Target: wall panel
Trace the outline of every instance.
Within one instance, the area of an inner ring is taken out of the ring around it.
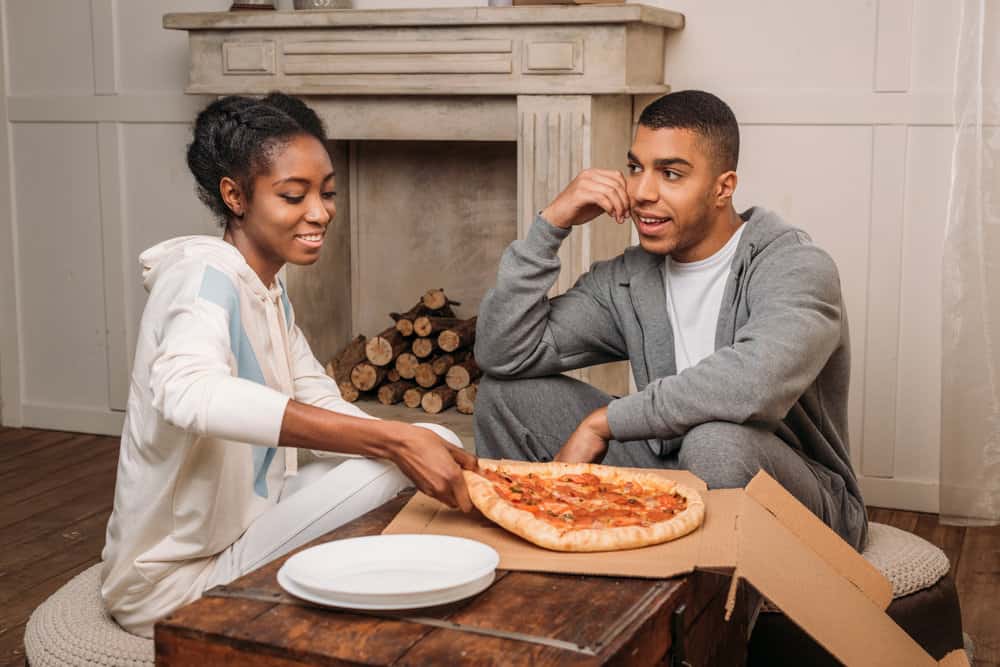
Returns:
[[[12,133],[13,159],[17,166],[13,180],[19,229],[17,250],[20,260],[21,310],[24,402],[85,407],[106,407],[107,369],[104,308],[103,265],[99,209],[99,185],[94,165],[97,159],[97,127],[92,124],[18,124]]]
[[[90,3],[79,0],[42,0],[29,2],[8,0],[4,6],[7,25],[9,71],[8,94],[25,95],[44,93],[83,95],[93,94],[95,90]]]
[[[906,159],[907,171],[901,263],[900,323],[896,437],[897,454],[894,475],[906,479],[936,479],[939,471],[940,434],[941,294],[941,249],[943,244],[949,186],[952,138],[951,128],[910,127]]]
[[[219,230],[210,212],[196,197],[194,180],[187,168],[185,158],[186,146],[190,141],[190,127],[180,124],[125,124],[122,129],[122,140],[124,211],[124,244],[122,258],[126,300],[127,341],[130,361],[135,344],[138,324],[146,298],[138,257],[141,252],[157,243],[178,236],[196,234],[219,234]]]
[[[838,266],[851,329],[853,366],[850,405],[852,451],[857,454],[861,447],[861,409],[864,354],[864,334],[867,318],[867,295],[868,229],[870,214],[870,179],[871,129],[866,127],[809,127],[779,125],[743,127],[740,169],[741,179],[734,201],[740,210],[752,205],[759,205],[777,212],[788,223],[806,230],[817,244],[829,252]]]
[[[871,89],[875,44],[875,3],[870,0],[846,0],[839,2],[801,2],[774,0],[749,3],[735,3],[724,0],[652,0],[649,4],[682,12],[689,18],[684,30],[669,36],[666,47],[666,77],[675,88],[703,88],[711,90],[751,89],[760,91],[846,89]]]
[[[118,26],[117,30],[121,60],[119,64],[121,89],[123,93],[132,94],[143,92],[176,93],[182,91],[186,85],[189,67],[187,49],[187,35],[184,31],[164,30],[162,26],[162,14],[172,12],[223,11],[232,3],[226,0],[124,0],[117,3]]]

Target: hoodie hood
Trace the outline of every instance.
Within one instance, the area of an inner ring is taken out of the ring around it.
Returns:
[[[256,294],[263,296],[272,296],[272,292],[279,289],[276,279],[275,289],[268,289],[249,265],[243,256],[234,246],[220,238],[202,235],[193,235],[170,239],[153,246],[141,253],[139,259],[142,270],[143,285],[147,292],[151,291],[157,280],[172,267],[180,262],[200,259],[211,260],[212,264],[227,269],[242,281]]]
[[[739,272],[762,250],[787,233],[802,234],[805,233],[787,224],[776,213],[761,207],[751,207],[739,215],[744,221],[744,230],[738,244],[733,263],[733,271]],[[630,277],[649,271],[661,271],[665,256],[648,252],[637,244],[626,249],[624,256],[625,264]],[[628,284],[627,280],[622,284]]]

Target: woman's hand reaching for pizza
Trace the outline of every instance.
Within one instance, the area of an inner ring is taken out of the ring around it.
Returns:
[[[607,407],[594,412],[584,419],[557,454],[554,460],[559,462],[574,463],[601,463],[607,453],[608,443],[612,437],[607,420]]]
[[[407,424],[399,424],[400,430],[396,444],[389,457],[414,484],[422,492],[453,508],[457,507],[464,512],[470,512],[473,508],[462,470],[477,470],[478,458],[446,441],[431,430]]]

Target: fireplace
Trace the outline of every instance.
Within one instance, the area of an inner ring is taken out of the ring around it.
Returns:
[[[583,167],[621,165],[630,141],[635,116],[649,98],[666,92],[663,67],[666,32],[684,27],[682,14],[635,4],[441,9],[308,11],[167,14],[164,27],[189,31],[191,67],[187,92],[203,94],[261,94],[276,89],[307,98],[328,125],[338,182],[338,215],[318,267],[288,268],[287,282],[301,325],[319,359],[326,360],[356,333],[374,334],[390,324],[386,313],[408,307],[428,288],[441,287],[461,304],[459,315],[473,316],[483,295],[492,284],[503,247],[524,234],[537,212]],[[563,269],[553,293],[563,292],[594,261],[619,254],[628,244],[630,229],[603,221],[576,230],[561,250]],[[613,364],[573,373],[613,394],[628,392],[626,364]]]

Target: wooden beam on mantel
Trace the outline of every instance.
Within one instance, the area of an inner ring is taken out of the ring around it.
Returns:
[[[185,30],[226,30],[291,28],[457,26],[470,25],[487,26],[549,24],[614,24],[643,23],[676,30],[684,28],[685,17],[681,13],[639,4],[607,6],[554,6],[381,10],[347,10],[175,13],[165,14],[163,20],[163,28]]]

